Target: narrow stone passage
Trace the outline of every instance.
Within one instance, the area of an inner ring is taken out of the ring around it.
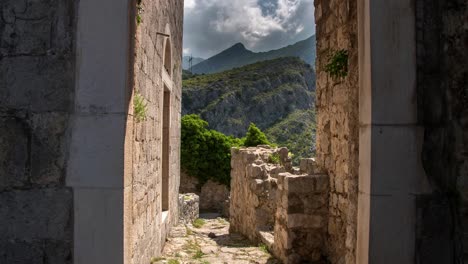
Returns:
[[[251,263],[262,264],[279,264],[280,262],[270,255],[263,244],[257,245],[251,242],[241,235],[235,234],[229,234],[229,222],[225,219],[216,214],[201,214],[199,219],[193,224],[186,225],[180,224],[174,227],[171,232],[165,246],[162,257],[157,259],[153,259],[151,263],[186,264],[212,264],[216,263],[243,264]]]

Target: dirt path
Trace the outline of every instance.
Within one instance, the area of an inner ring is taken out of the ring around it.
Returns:
[[[262,245],[254,245],[243,237],[236,234],[229,234],[229,223],[224,219],[212,214],[201,215],[201,220],[197,220],[193,225],[180,225],[173,228],[165,247],[162,258],[154,259],[151,263],[186,264],[213,264],[217,263],[242,264],[254,263],[259,264],[277,264],[281,263],[273,258]]]

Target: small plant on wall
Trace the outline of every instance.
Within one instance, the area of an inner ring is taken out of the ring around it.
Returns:
[[[346,77],[348,74],[348,51],[343,49],[338,51],[337,51],[333,54],[330,56],[328,64],[325,67],[325,72],[327,72],[332,78],[337,79]]]
[[[139,122],[146,120],[147,110],[147,105],[144,101],[144,99],[140,94],[136,93],[134,97],[134,117],[138,123]]]
[[[142,1],[143,0],[137,0],[137,13],[136,17],[137,25],[140,25],[142,21],[142,17],[141,16],[143,12]]]

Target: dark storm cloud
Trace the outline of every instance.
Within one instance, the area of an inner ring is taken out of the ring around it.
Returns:
[[[256,51],[263,51],[280,48],[306,38],[315,33],[314,12],[313,0],[185,0],[184,43],[184,52],[199,57],[207,58],[229,47],[238,42],[244,43],[247,48]]]

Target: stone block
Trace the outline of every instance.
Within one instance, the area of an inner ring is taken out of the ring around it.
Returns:
[[[65,181],[65,163],[66,141],[67,137],[66,132],[68,124],[69,118],[68,114],[58,113],[43,113],[41,114],[34,114],[31,118],[32,139],[31,146],[31,182],[38,185],[51,185],[49,184],[62,185]]]
[[[48,264],[72,264],[72,245],[70,240],[65,241],[45,240],[29,240],[27,241],[19,239],[16,240],[12,239],[0,239],[0,263],[13,263],[44,264],[43,260],[46,259]]]
[[[74,3],[67,1],[49,1],[45,0],[25,2],[21,1],[7,0],[3,5],[3,19],[7,22],[1,33],[3,42],[0,46],[0,54],[5,55],[39,55],[60,53],[64,51],[68,52],[72,52],[73,26],[72,20],[74,16],[72,7]]]
[[[295,175],[289,174],[285,179],[285,189],[290,193],[294,193],[305,194],[314,192],[315,178],[314,176],[304,175]]]
[[[193,193],[187,193],[183,194],[179,194],[179,221],[182,223],[187,224],[191,223],[198,218],[199,218],[199,196]]]
[[[73,65],[70,57],[55,55],[56,56],[38,57],[26,56],[2,58],[0,62],[0,87],[2,87],[0,94],[0,102],[2,106],[14,109],[24,109],[39,112],[59,111],[66,112],[70,110],[74,86],[74,78]]]
[[[304,174],[313,174],[320,173],[317,162],[316,162],[315,158],[310,158],[306,159],[301,159],[300,164],[300,172]]]
[[[113,115],[89,116],[76,116],[74,120],[68,165],[67,178],[67,184],[74,187],[123,187],[124,137],[126,121],[126,116],[118,114]]]
[[[265,173],[263,167],[255,164],[252,164],[247,166],[247,173],[249,177],[257,179],[264,179],[265,177]]]
[[[98,2],[91,0],[81,0],[78,9],[79,17],[77,25],[77,46],[76,48],[79,52],[79,60],[76,77],[78,76],[75,98],[75,104],[78,112],[91,113],[126,113],[129,105],[130,97],[128,91],[128,58],[130,51],[129,46],[129,27],[128,2],[124,1],[104,0]]]
[[[327,194],[323,194],[325,195],[314,195],[310,196],[302,197],[302,202],[304,205],[304,213],[309,214],[315,214],[320,213],[327,210],[328,208],[328,203]]]
[[[319,228],[323,227],[325,223],[325,219],[321,216],[316,215],[294,214],[289,214],[287,217],[287,227],[290,228]]]
[[[325,174],[320,174],[322,175],[314,175],[315,181],[316,179],[315,190],[317,192],[328,192],[329,190],[329,176]]]
[[[360,183],[360,191],[375,194],[386,195],[390,195],[406,193],[420,193],[429,192],[430,188],[423,169],[420,152],[422,147],[423,129],[417,126],[373,126],[365,128],[372,131],[365,133],[371,133],[371,154],[372,166],[369,171],[379,177],[373,177],[371,182],[367,177],[363,177]],[[398,163],[398,167],[393,165]]]
[[[39,239],[47,239],[60,241],[71,240],[71,237],[73,229],[72,225],[73,209],[73,199],[71,190],[63,188],[61,189],[40,189],[0,192],[0,232],[3,238],[28,240]]]
[[[74,188],[74,221],[69,221],[74,224],[74,250],[73,255],[74,259],[74,263],[123,263],[123,254],[116,254],[116,252],[123,252],[123,248],[124,214],[123,193],[122,189],[98,188],[88,189]],[[151,233],[150,229],[144,232]]]
[[[25,186],[29,182],[30,158],[30,141],[31,134],[29,126],[26,121],[13,117],[2,117],[0,120],[0,147],[2,150],[0,153],[0,189]]]

